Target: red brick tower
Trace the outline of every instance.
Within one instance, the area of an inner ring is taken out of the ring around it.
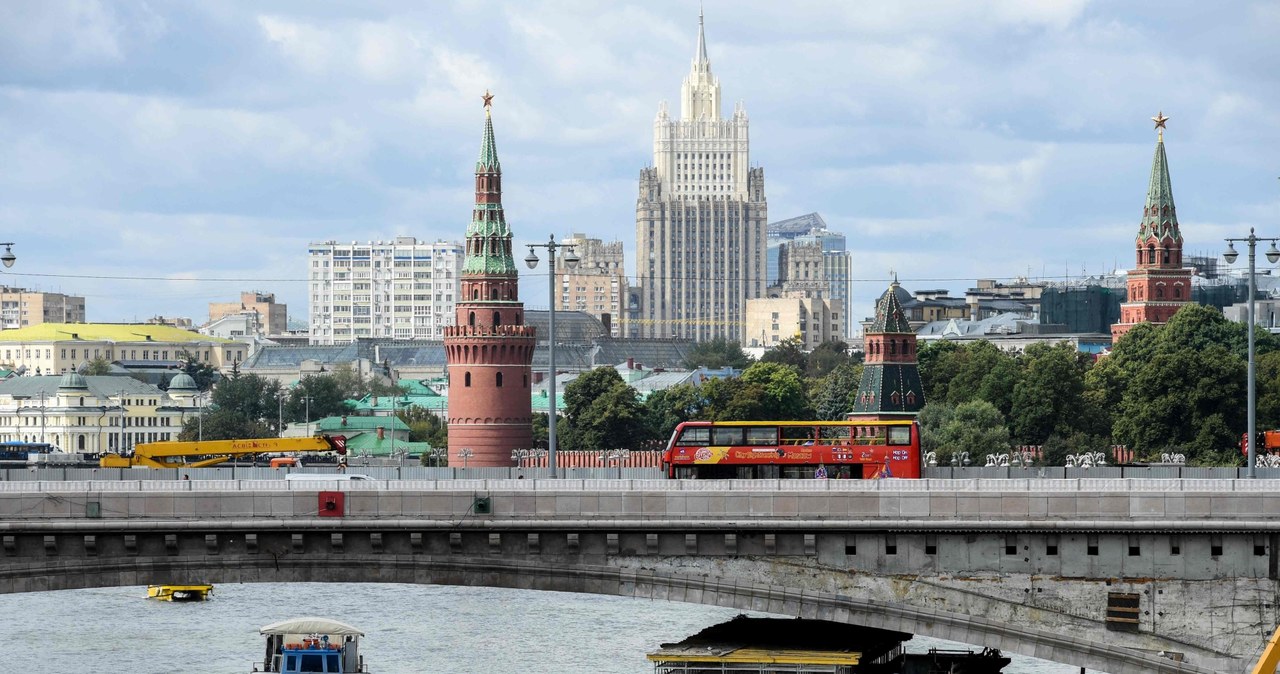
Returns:
[[[896,278],[877,302],[875,318],[871,326],[867,328],[864,339],[864,360],[862,376],[852,409],[846,417],[850,420],[887,420],[915,418],[925,403],[917,359],[917,337],[906,319],[902,306],[903,301],[911,298],[910,294],[901,288]]]
[[[1179,309],[1191,300],[1191,270],[1182,267],[1182,238],[1176,214],[1163,139],[1163,129],[1168,118],[1159,113],[1153,120],[1159,133],[1143,217],[1136,241],[1136,268],[1129,271],[1127,279],[1127,301],[1121,305],[1120,321],[1112,325],[1113,344],[1137,323],[1164,324]]]
[[[501,169],[497,154],[490,112],[492,95],[484,95],[486,118],[482,147],[475,175],[476,202],[466,237],[466,255],[461,278],[461,293],[456,304],[455,325],[446,328],[444,337],[449,377],[448,419],[449,466],[505,467],[513,465],[512,449],[533,447],[530,376],[535,343],[535,328],[523,324],[523,305],[518,298],[518,275],[512,255],[512,233],[505,222],[501,198]],[[472,454],[464,460],[461,450],[470,449]]]

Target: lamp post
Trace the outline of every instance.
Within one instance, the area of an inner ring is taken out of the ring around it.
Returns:
[[[41,403],[41,429],[40,442],[45,443],[46,411],[46,392],[42,391],[40,395]]]
[[[5,252],[0,255],[0,263],[3,263],[3,267],[10,268],[15,264],[17,258],[12,252],[11,247],[16,244],[12,242],[0,242],[1,245],[5,247]]]
[[[432,459],[433,467],[439,467],[439,461],[442,456],[447,456],[447,448],[441,447],[434,447],[426,450],[426,455]]]
[[[198,410],[198,442],[203,442],[203,420],[204,398],[204,393],[202,392],[196,395],[196,399]]]
[[[467,467],[468,459],[474,455],[473,449],[469,448],[461,448],[458,453],[459,457],[463,459],[464,463],[464,471]]]
[[[600,459],[607,465],[609,461],[616,461],[618,468],[618,479],[622,480],[622,471],[623,465],[630,454],[630,449],[614,449],[606,450],[600,455]]]
[[[311,399],[311,396],[304,396],[304,405],[306,421],[306,436],[311,438],[311,423],[309,411],[309,407]]]
[[[575,246],[557,243],[553,234],[548,241],[543,244],[528,244],[530,254],[524,259],[529,269],[536,269],[539,259],[533,248],[545,248],[548,254],[549,290],[549,377],[548,386],[549,400],[548,423],[548,463],[552,480],[557,478],[556,449],[556,422],[557,416],[556,393],[556,362],[555,357],[556,347],[555,314],[557,282],[556,275],[556,251],[561,248],[565,248],[564,263],[570,269],[574,268],[580,260],[574,251]]]
[[[1255,381],[1256,375],[1255,352],[1255,290],[1256,244],[1260,241],[1269,241],[1271,245],[1265,254],[1268,261],[1274,263],[1280,260],[1280,250],[1276,246],[1277,238],[1255,236],[1255,230],[1251,227],[1249,236],[1244,238],[1225,238],[1229,246],[1222,256],[1228,264],[1233,264],[1239,256],[1233,243],[1239,241],[1248,243],[1248,286],[1247,309],[1247,448],[1247,478],[1255,478],[1257,436],[1256,438],[1256,398]]]
[[[283,397],[281,394],[278,398],[278,438],[283,438]]]

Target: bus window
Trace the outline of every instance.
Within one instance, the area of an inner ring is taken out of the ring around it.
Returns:
[[[719,446],[743,445],[744,429],[741,427],[713,427],[713,440],[712,445]]]
[[[911,439],[910,426],[902,425],[904,426],[892,426],[888,427],[889,434],[888,437],[888,445],[911,445]]]
[[[685,428],[676,443],[677,446],[705,446],[710,444],[710,428],[705,427]]]
[[[775,446],[777,443],[777,427],[748,427],[746,430],[746,445],[769,446]]]

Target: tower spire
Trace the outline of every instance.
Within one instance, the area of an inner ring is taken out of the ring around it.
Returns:
[[[1148,192],[1138,239],[1144,240],[1151,235],[1159,239],[1170,238],[1176,241],[1181,241],[1180,229],[1177,220],[1165,147],[1163,143],[1163,131],[1168,118],[1161,113],[1152,118],[1158,133],[1158,138],[1153,159]]]
[[[698,41],[694,60],[695,64],[709,63],[709,59],[707,53],[705,40],[704,21],[703,9],[700,3],[699,20]]]
[[[475,172],[475,203],[472,220],[467,229],[467,242],[463,273],[470,274],[515,276],[517,274],[511,251],[512,232],[506,224],[501,198],[501,166],[498,158],[492,120],[490,112],[493,96],[487,90],[483,96],[486,115],[481,149]]]

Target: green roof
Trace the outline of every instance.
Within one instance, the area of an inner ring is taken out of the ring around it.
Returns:
[[[393,450],[393,443],[389,436],[379,440],[375,433],[362,433],[356,436],[347,438],[346,446],[348,454],[355,453],[367,454],[375,456],[383,456],[390,455]],[[411,442],[397,438],[394,443],[394,451],[412,454],[421,454],[430,449],[430,443],[424,442]]]
[[[870,327],[865,331],[869,333],[913,333],[906,319],[897,291],[900,286],[895,278],[893,282],[877,302],[875,319]]]
[[[31,326],[0,331],[0,341],[13,342],[111,341],[117,343],[143,343],[147,342],[166,343],[237,343],[233,340],[200,334],[192,331],[164,325],[96,323],[42,323]]]
[[[407,431],[409,427],[397,417],[387,416],[349,416],[345,417],[329,417],[313,422],[319,431],[334,434],[352,431],[373,431],[380,427],[390,429]]]
[[[498,160],[491,116],[486,107],[486,119],[481,151],[476,167],[476,175],[495,175],[494,188],[498,193],[496,200],[482,199],[478,186],[472,220],[466,231],[467,242],[463,270],[465,275],[497,275],[514,276],[518,274],[511,251],[512,232],[506,223],[500,197],[500,185],[501,167]]]
[[[1151,171],[1150,184],[1138,237],[1139,242],[1153,236],[1159,239],[1169,238],[1175,241],[1182,241],[1172,193],[1171,183],[1162,134],[1157,143]]]

